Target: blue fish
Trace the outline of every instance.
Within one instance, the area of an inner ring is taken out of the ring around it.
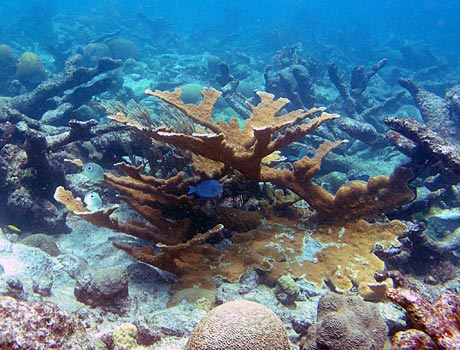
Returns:
[[[193,194],[193,193],[200,197],[205,198],[213,198],[219,195],[223,192],[222,187],[219,181],[210,179],[212,180],[205,180],[201,182],[196,186],[189,186],[189,190],[187,194]]]
[[[85,164],[82,169],[82,174],[89,178],[91,180],[95,182],[98,182],[103,180],[104,176],[104,172],[103,168],[99,165],[95,163],[91,162],[90,162],[86,164]]]

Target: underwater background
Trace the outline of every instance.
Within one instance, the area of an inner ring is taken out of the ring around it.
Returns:
[[[0,349],[306,349],[460,349],[460,278],[460,3],[456,1],[310,1],[304,0],[172,1],[12,1],[0,5]]]

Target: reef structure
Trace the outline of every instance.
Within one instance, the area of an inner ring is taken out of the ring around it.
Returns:
[[[191,120],[210,131],[189,135],[164,128],[150,129],[119,113],[108,118],[137,129],[153,139],[193,152],[210,161],[223,173],[233,170],[237,170],[250,180],[261,182],[270,182],[282,188],[290,190],[306,201],[316,211],[315,218],[324,221],[356,220],[388,211],[412,200],[415,196],[406,184],[413,177],[411,169],[398,167],[390,177],[382,176],[371,177],[367,182],[356,182],[340,188],[334,195],[312,181],[313,177],[319,172],[323,158],[333,149],[345,141],[327,141],[320,145],[315,156],[311,158],[306,156],[294,162],[292,170],[271,168],[262,162],[263,158],[273,153],[313,132],[324,123],[338,119],[339,115],[325,112],[324,108],[313,108],[307,111],[295,110],[283,115],[278,114],[289,101],[284,98],[275,99],[271,93],[258,92],[261,102],[256,106],[249,104],[251,115],[241,130],[236,119],[232,119],[227,123],[222,121],[215,123],[212,119],[213,108],[221,93],[214,89],[206,89],[202,90],[203,100],[199,105],[184,103],[181,98],[181,89],[170,92],[145,90],[147,94],[158,98],[181,111]]]
[[[382,261],[372,254],[374,243],[382,241],[392,241],[405,230],[404,225],[396,224],[368,226],[361,218],[382,213],[412,199],[413,195],[407,186],[411,171],[399,167],[391,177],[377,176],[366,182],[353,183],[339,189],[335,196],[311,181],[320,169],[321,161],[331,149],[340,145],[341,141],[324,143],[313,158],[305,157],[295,162],[292,170],[272,168],[261,160],[272,153],[312,132],[324,122],[335,120],[339,115],[326,113],[322,107],[305,111],[294,111],[278,116],[279,112],[287,102],[286,98],[275,100],[272,94],[260,93],[261,104],[249,107],[253,113],[241,130],[237,121],[214,123],[211,116],[214,104],[220,95],[217,90],[207,89],[202,92],[204,98],[200,105],[184,104],[180,97],[180,91],[147,93],[157,96],[178,109],[208,132],[187,134],[163,128],[151,129],[120,113],[109,116],[114,120],[137,129],[141,133],[154,139],[201,155],[193,165],[201,179],[185,178],[181,172],[167,180],[141,174],[141,168],[118,164],[125,176],[104,175],[104,181],[122,194],[122,198],[147,221],[120,222],[113,213],[118,206],[92,211],[84,207],[83,202],[61,187],[56,190],[55,198],[78,216],[96,225],[116,230],[152,243],[150,246],[137,246],[116,242],[115,246],[127,252],[138,260],[176,274],[178,278],[175,289],[185,288],[195,285],[211,289],[215,283],[212,278],[218,275],[235,282],[249,267],[262,271],[268,284],[276,282],[281,275],[288,273],[297,276],[305,276],[319,285],[327,281],[333,290],[342,291],[357,287],[361,294],[374,298],[367,285],[373,281],[373,272],[384,267]],[[232,237],[233,244],[225,250],[218,249],[206,242],[222,235],[224,221],[214,218],[205,225],[192,227],[193,218],[199,218],[201,209],[186,194],[186,186],[208,177],[218,178],[230,174],[236,169],[248,179],[263,182],[270,182],[293,192],[308,202],[315,211],[313,216],[309,210],[310,227],[325,245],[320,253],[299,259],[315,242],[304,238],[307,232],[292,222],[283,222],[282,218],[268,219],[264,226]],[[319,230],[314,229],[314,221],[322,221]]]

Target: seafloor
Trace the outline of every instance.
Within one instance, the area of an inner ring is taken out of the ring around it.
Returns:
[[[128,24],[121,21],[120,30],[110,31],[114,23],[90,32],[92,18],[81,18],[64,27],[65,18],[52,17],[58,46],[46,46],[37,33],[35,51],[25,40],[8,35],[0,47],[0,349],[304,349],[460,349],[459,245],[460,223],[460,91],[458,62],[416,41],[394,40],[378,46],[364,40],[359,50],[349,50],[349,42],[331,44],[324,40],[320,50],[311,39],[302,44],[282,42],[281,28],[272,28],[270,50],[250,45],[241,32],[237,52],[231,38],[210,38],[197,44],[196,37],[180,34],[160,20],[137,14],[144,27],[158,30],[158,41],[146,45],[145,31],[126,31]],[[218,180],[217,188],[199,187],[194,194],[188,189],[210,179]],[[228,303],[242,300],[260,304]]]

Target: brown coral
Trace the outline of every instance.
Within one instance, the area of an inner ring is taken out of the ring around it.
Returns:
[[[239,300],[226,303],[217,307],[207,314],[194,329],[185,348],[187,350],[218,350],[222,349],[231,350],[257,350],[261,349],[270,350],[289,350],[290,346],[286,330],[282,321],[269,309],[261,304],[255,302],[243,300]]]
[[[190,135],[165,129],[150,130],[118,113],[109,118],[136,128],[152,138],[191,151],[215,162],[222,163],[228,169],[236,169],[249,179],[256,181],[271,182],[279,186],[292,191],[308,202],[317,213],[317,218],[331,220],[356,219],[380,213],[412,200],[415,196],[406,185],[412,174],[408,169],[399,169],[396,174],[388,178],[381,176],[371,178],[368,183],[358,184],[341,188],[335,197],[323,188],[313,183],[312,179],[319,172],[322,159],[334,148],[343,142],[326,142],[321,145],[313,158],[305,157],[295,162],[292,170],[271,168],[263,163],[263,158],[314,131],[323,123],[337,119],[339,115],[326,113],[323,108],[314,108],[307,111],[297,110],[278,116],[280,111],[289,101],[283,98],[275,100],[272,94],[258,92],[261,102],[256,106],[248,105],[252,113],[242,129],[234,118],[227,123],[222,121],[215,123],[212,119],[213,107],[221,93],[213,89],[202,90],[203,100],[199,105],[184,103],[181,99],[181,90],[177,89],[173,92],[167,92],[146,90],[147,94],[155,96],[184,113],[188,118],[208,129],[209,133],[194,134]]]
[[[166,180],[140,174],[140,168],[121,163],[116,166],[127,174],[119,177],[106,173],[103,180],[122,194],[121,198],[125,200],[130,206],[145,218],[149,222],[132,221],[127,223],[119,222],[116,217],[111,216],[118,206],[113,206],[109,208],[95,211],[89,211],[80,199],[74,198],[71,192],[66,190],[62,187],[57,188],[54,195],[55,199],[66,206],[68,210],[96,225],[108,228],[134,236],[138,238],[152,242],[160,242],[166,244],[176,244],[180,242],[186,237],[191,223],[189,218],[177,219],[167,219],[160,208],[167,208],[172,212],[174,208],[191,207],[188,197],[176,192],[185,191],[186,182],[180,173]]]

